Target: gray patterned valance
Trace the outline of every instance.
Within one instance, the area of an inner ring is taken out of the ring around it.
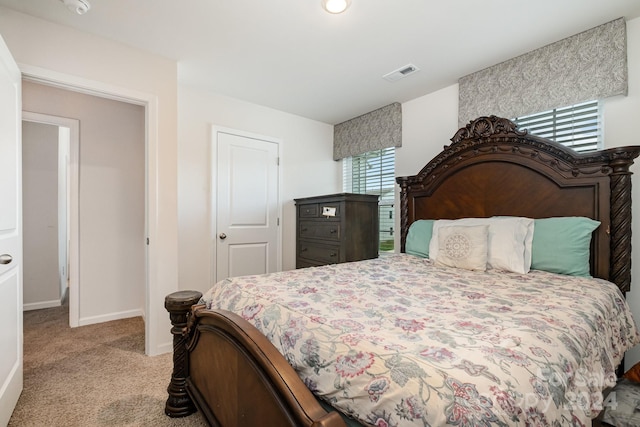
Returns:
[[[620,94],[626,95],[628,87],[626,43],[626,24],[623,17],[613,21],[464,77],[459,79],[459,126],[462,127],[471,120],[481,116],[493,115],[511,118]]]
[[[334,160],[338,160],[367,152],[394,146],[398,147],[402,145],[402,116],[400,103],[394,103],[363,115],[338,124],[334,126]]]

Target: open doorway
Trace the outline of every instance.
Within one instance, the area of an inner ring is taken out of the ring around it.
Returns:
[[[23,80],[22,88],[23,110],[50,116],[71,117],[79,123],[79,148],[77,152],[78,186],[72,185],[71,195],[77,187],[77,206],[69,209],[77,215],[77,264],[73,262],[73,243],[70,248],[70,279],[77,273],[77,282],[69,281],[69,314],[71,326],[81,326],[130,317],[145,317],[146,269],[145,132],[145,110],[143,106],[75,91],[38,82]],[[28,288],[25,282],[25,293]]]
[[[25,237],[23,251],[26,260],[24,274],[24,311],[57,306],[66,302],[69,306],[69,326],[74,327],[79,325],[78,294],[79,290],[78,259],[79,233],[78,214],[79,120],[31,112],[23,112],[23,216]]]
[[[175,251],[166,243],[172,241],[172,229],[162,226],[173,221],[171,214],[161,215],[163,209],[171,205],[172,201],[167,195],[167,190],[160,190],[160,181],[168,160],[165,148],[161,149],[159,142],[160,138],[158,131],[167,127],[159,123],[158,94],[113,85],[98,81],[84,79],[77,76],[21,64],[23,86],[26,81],[48,84],[75,92],[90,94],[109,99],[119,100],[141,106],[144,110],[144,126],[145,156],[143,168],[146,181],[142,198],[145,203],[145,238],[146,258],[144,274],[146,281],[143,309],[145,324],[145,352],[149,355],[156,355],[172,351],[172,335],[168,332],[171,326],[163,304],[166,295],[177,290],[177,276],[173,271],[172,258],[167,258]],[[30,109],[23,104],[25,111]]]

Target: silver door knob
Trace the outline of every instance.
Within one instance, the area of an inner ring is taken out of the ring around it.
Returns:
[[[12,256],[8,254],[3,254],[1,255],[0,256],[0,264],[5,265],[3,264],[8,264],[12,262]]]
[[[225,233],[220,233],[219,236],[220,239],[223,240],[227,238],[225,237],[227,237]]]

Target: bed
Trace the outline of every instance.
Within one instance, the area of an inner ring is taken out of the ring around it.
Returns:
[[[218,283],[205,294],[184,290],[167,296],[165,305],[170,314],[174,339],[174,364],[165,411],[171,417],[183,417],[199,409],[211,425],[342,426],[353,421],[362,425],[390,426],[439,425],[588,425],[607,403],[602,392],[615,384],[615,372],[626,351],[640,341],[636,326],[623,296],[631,285],[631,165],[640,152],[640,147],[621,147],[580,155],[553,142],[522,132],[507,118],[480,117],[456,132],[450,143],[415,176],[400,177],[401,252],[370,260],[230,279]],[[520,236],[503,242],[502,228]],[[544,241],[545,237],[562,235],[561,244]],[[579,235],[579,250],[571,245]]]

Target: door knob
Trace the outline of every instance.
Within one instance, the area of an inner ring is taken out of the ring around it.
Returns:
[[[12,256],[8,254],[3,254],[1,255],[0,256],[0,264],[8,264],[12,262]]]
[[[225,237],[227,237],[225,233],[220,233],[219,236],[220,239],[223,240],[227,238]]]

